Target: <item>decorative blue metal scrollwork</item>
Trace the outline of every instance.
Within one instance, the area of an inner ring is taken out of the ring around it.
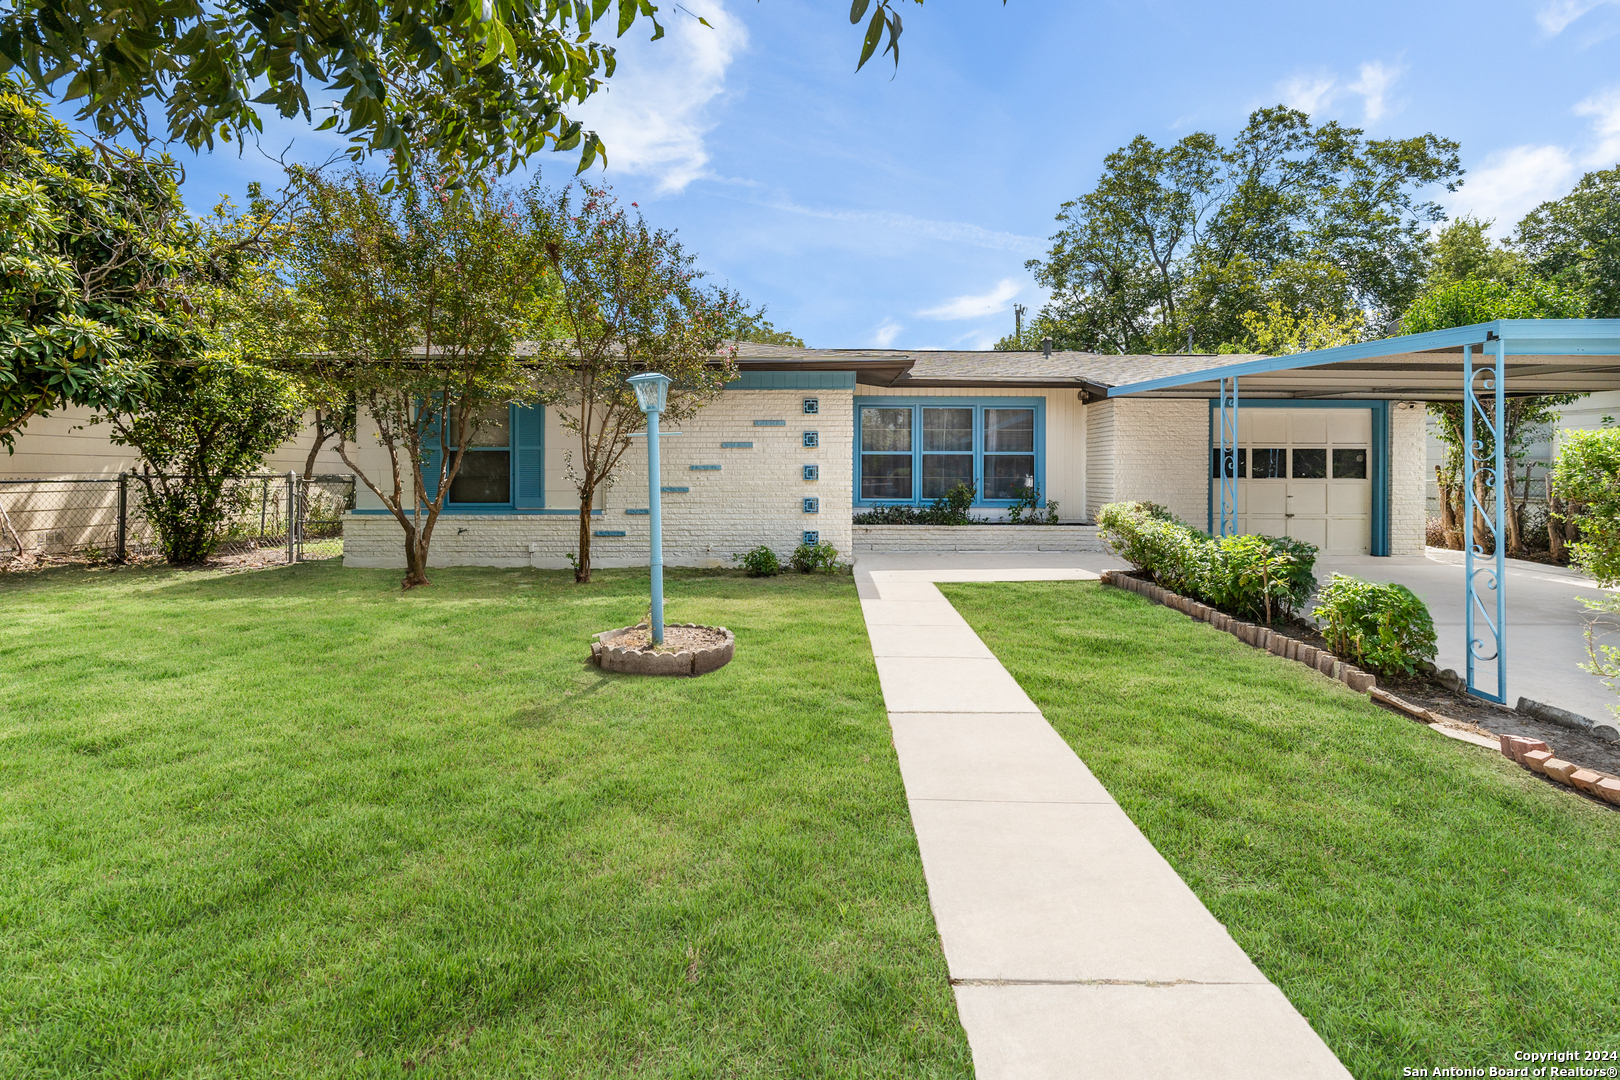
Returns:
[[[1218,480],[1219,510],[1217,527],[1219,536],[1228,536],[1237,534],[1237,494],[1236,481],[1238,450],[1238,379],[1221,378],[1218,406],[1219,439],[1215,468]]]
[[[1505,492],[1498,479],[1506,473],[1505,446],[1500,434],[1505,428],[1505,343],[1497,334],[1495,342],[1494,368],[1474,368],[1473,345],[1464,346],[1463,426],[1464,508],[1466,680],[1469,692],[1496,702],[1506,701],[1505,605]],[[1481,685],[1482,667],[1493,663],[1497,670],[1494,691]],[[1494,548],[1488,555],[1483,545],[1484,538],[1476,535],[1476,521],[1488,525]],[[1493,561],[1481,566],[1477,561],[1489,558]]]

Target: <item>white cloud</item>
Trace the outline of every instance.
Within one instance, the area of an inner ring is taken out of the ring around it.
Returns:
[[[1358,81],[1349,85],[1347,89],[1363,97],[1365,121],[1374,123],[1381,119],[1388,111],[1387,95],[1401,74],[1401,68],[1385,65],[1378,60],[1360,64]]]
[[[1368,123],[1374,123],[1390,113],[1389,93],[1402,73],[1402,67],[1375,60],[1361,63],[1356,81],[1344,84],[1337,75],[1324,71],[1297,74],[1277,85],[1277,92],[1282,103],[1309,115],[1328,110],[1347,93],[1361,96],[1363,103],[1363,119]]]
[[[1557,35],[1588,12],[1615,0],[1551,0],[1537,13],[1537,21],[1545,32],[1550,35]]]
[[[940,320],[958,320],[980,318],[1007,310],[1009,302],[1022,291],[1023,285],[1012,279],[1004,279],[987,293],[976,295],[966,295],[953,298],[938,306],[918,312],[919,317]]]
[[[904,327],[891,319],[887,319],[873,331],[873,342],[876,348],[889,348],[898,334]]]
[[[768,207],[800,215],[855,224],[868,228],[885,228],[919,238],[939,240],[995,250],[1002,250],[1032,256],[1044,253],[1045,241],[1040,238],[990,230],[968,223],[922,219],[895,213],[856,211],[803,206],[783,198],[763,203]]]
[[[1278,89],[1283,104],[1307,114],[1314,114],[1320,109],[1328,106],[1337,95],[1337,80],[1329,75],[1296,75],[1279,85]]]
[[[735,55],[748,44],[746,27],[717,0],[692,0],[691,9],[713,26],[705,28],[692,14],[673,8],[665,21],[666,39],[653,43],[627,38],[619,42],[618,71],[604,89],[575,111],[575,117],[599,132],[608,148],[608,177],[617,171],[657,177],[659,192],[677,193],[708,172],[709,155],[704,137],[716,124],[711,108],[724,93],[727,71]],[[632,34],[644,33],[645,24],[639,22]]]
[[[1572,184],[1576,167],[1571,154],[1563,147],[1525,145],[1492,152],[1480,167],[1472,171],[1460,191],[1446,200],[1453,215],[1470,214],[1483,219],[1495,219],[1492,232],[1500,236],[1510,233],[1524,214],[1546,200],[1562,196]]]
[[[1612,167],[1620,158],[1620,87],[1612,87],[1577,104],[1574,109],[1575,114],[1593,117],[1593,128],[1598,141],[1584,157],[1584,164],[1605,168]]]

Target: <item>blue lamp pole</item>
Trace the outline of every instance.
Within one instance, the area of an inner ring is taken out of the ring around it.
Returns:
[[[663,560],[661,528],[661,487],[659,449],[659,415],[664,410],[668,386],[672,380],[663,374],[650,372],[632,376],[627,380],[635,392],[638,404],[647,416],[648,472],[649,488],[651,604],[651,631],[653,644],[663,644],[664,638]]]

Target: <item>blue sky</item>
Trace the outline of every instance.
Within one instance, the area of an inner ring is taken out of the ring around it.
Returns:
[[[1452,213],[1474,212],[1509,228],[1525,210],[1565,192],[1583,172],[1620,162],[1620,71],[1612,62],[1620,29],[1620,0],[1532,0],[1520,3],[1246,4],[952,0],[903,5],[902,60],[897,74],[886,60],[852,73],[860,39],[841,0],[685,0],[714,30],[663,5],[668,36],[656,44],[626,39],[613,89],[580,111],[609,142],[609,167],[592,171],[659,225],[674,228],[711,276],[770,308],[771,319],[820,347],[984,348],[1012,328],[1014,302],[1037,309],[1043,299],[1022,263],[1043,253],[1059,203],[1091,188],[1106,155],[1140,133],[1164,143],[1200,129],[1229,138],[1256,107],[1282,102],[1389,137],[1433,132],[1461,141],[1467,178],[1457,195],[1438,193]],[[256,152],[184,153],[187,198],[200,211],[224,193],[238,198],[252,178],[275,183],[278,170]],[[269,123],[263,147],[302,160],[322,160],[340,142],[297,123]],[[575,163],[551,154],[536,160],[548,182],[566,182]]]

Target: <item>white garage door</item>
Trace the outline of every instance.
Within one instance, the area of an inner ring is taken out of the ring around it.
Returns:
[[[1330,554],[1371,554],[1371,410],[1363,409],[1240,408],[1235,479],[1239,532],[1299,538]],[[1220,512],[1217,449],[1212,449],[1212,504],[1217,528]]]

